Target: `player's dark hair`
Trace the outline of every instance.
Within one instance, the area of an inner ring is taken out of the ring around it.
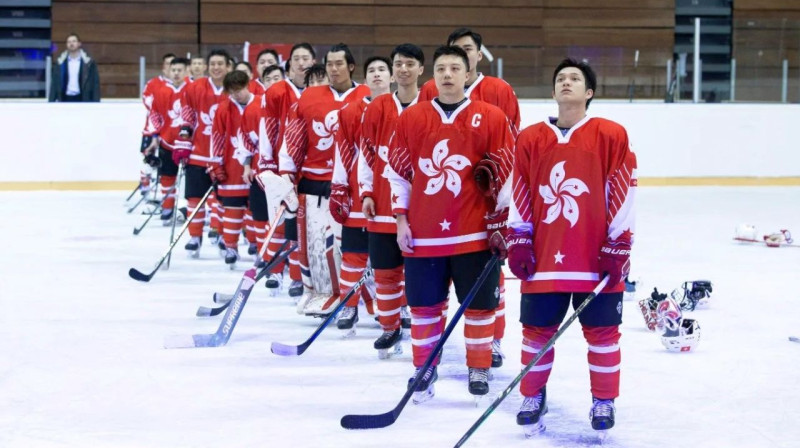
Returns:
[[[191,65],[191,61],[189,59],[181,57],[174,57],[170,63],[170,66],[175,65],[181,65],[187,66]]]
[[[199,54],[195,55],[193,55],[190,60],[201,59],[205,60],[205,57]]]
[[[327,64],[329,54],[332,53],[340,52],[340,51],[344,52],[345,56],[346,63],[354,68],[349,70],[351,77],[355,69],[355,60],[353,55],[351,51],[347,45],[343,43],[339,43],[331,47],[326,54],[324,59],[324,63]]]
[[[588,109],[590,103],[594,97],[594,93],[596,92],[596,74],[589,64],[585,60],[579,62],[571,58],[567,58],[561,61],[554,71],[551,85],[555,88],[555,83],[559,72],[565,68],[572,67],[578,68],[583,74],[585,83],[587,90],[591,89],[593,93],[592,97],[586,100],[586,108]]]
[[[318,77],[328,77],[325,65],[321,64],[314,64],[306,70],[304,78],[304,84],[307,88],[311,80]]]
[[[65,41],[69,39],[71,37],[75,37],[80,43],[81,41],[81,39],[79,35],[75,32],[71,32],[66,36]]]
[[[276,50],[271,48],[267,48],[259,52],[256,58],[256,62],[262,56],[266,54],[271,54],[275,58],[276,62],[280,62],[280,58]]]
[[[457,40],[463,37],[468,36],[473,40],[477,47],[477,50],[481,51],[482,45],[482,38],[480,34],[471,30],[471,29],[464,27],[455,30],[449,35],[447,41],[447,45],[452,45]]]
[[[281,66],[272,64],[264,68],[264,69],[261,74],[262,79],[266,76],[272,72],[277,70],[280,71],[282,77],[286,76],[285,75],[285,71]]]
[[[470,69],[469,60],[467,55],[465,51],[459,47],[453,46],[441,46],[436,49],[434,53],[433,60],[434,66],[439,57],[445,56],[457,56],[461,58],[466,66],[466,70],[469,71]]]
[[[210,65],[210,58],[214,56],[220,56],[224,58],[227,66],[228,65],[229,65],[231,60],[231,56],[230,55],[226,50],[222,49],[214,49],[209,52],[209,53],[206,58],[206,63]]]
[[[289,54],[289,59],[291,59],[294,53],[297,49],[305,49],[311,53],[312,59],[316,59],[316,53],[312,46],[309,43],[305,42],[301,42],[303,43],[298,43],[293,46]]]
[[[386,64],[391,75],[393,72],[391,60],[383,56],[370,56],[365,62],[363,68],[365,78],[367,75],[367,71],[369,66],[376,61],[380,61]]]
[[[248,87],[250,80],[248,76],[244,71],[235,70],[225,75],[223,82],[223,84],[225,91],[230,92],[243,89]]]
[[[166,61],[166,60],[170,58],[174,58],[177,56],[173,53],[167,53],[163,55],[161,59],[162,59],[162,63]]]
[[[243,65],[247,67],[248,70],[252,73],[253,71],[252,66],[249,62],[245,61],[240,61],[236,63],[237,67],[239,65]]]
[[[395,56],[399,54],[404,57],[416,59],[420,65],[424,65],[424,54],[423,50],[419,47],[413,44],[407,43],[399,45],[391,52],[390,58],[393,62]]]

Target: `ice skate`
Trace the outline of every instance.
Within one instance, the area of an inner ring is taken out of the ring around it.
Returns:
[[[473,397],[475,406],[478,406],[482,397],[488,394],[489,390],[489,368],[478,368],[468,367],[469,374],[468,387],[469,392]]]
[[[358,312],[358,306],[349,307],[351,306],[345,306],[339,316],[336,324],[338,329],[346,331],[344,337],[350,337],[355,335],[356,329],[355,324],[359,321]]]
[[[283,272],[279,273],[272,273],[268,274],[265,285],[268,290],[270,295],[273,296],[277,295],[281,291],[283,280]]]
[[[199,251],[202,244],[202,237],[196,237],[194,236],[190,238],[190,240],[185,246],[185,250],[187,250],[188,254],[191,258],[199,258]]]
[[[593,397],[593,402],[589,416],[591,421],[591,425],[594,430],[598,431],[598,437],[602,443],[607,436],[607,431],[614,427],[615,419],[615,408],[613,399],[607,400],[598,399]]]
[[[247,255],[255,256],[258,252],[258,248],[256,243],[249,243],[247,253],[249,254]]]
[[[234,248],[226,248],[225,259],[225,263],[232,271],[235,267],[236,263],[239,259],[238,249]]]
[[[378,359],[387,359],[392,355],[398,355],[403,353],[401,344],[402,336],[402,328],[395,329],[397,330],[384,331],[382,335],[374,342],[374,347],[378,352]]]
[[[500,368],[503,364],[503,360],[505,356],[501,349],[501,340],[496,339],[492,341],[491,348],[492,352],[491,357],[492,360],[491,365],[492,368]]]
[[[289,296],[295,298],[301,297],[303,295],[304,287],[302,282],[298,280],[292,280],[289,286],[288,291]]]
[[[163,226],[170,226],[172,225],[172,221],[173,211],[170,207],[166,209],[162,209],[160,217]]]
[[[410,312],[407,305],[400,308],[400,314],[401,328],[406,329],[411,329],[411,317]]]
[[[412,400],[415,404],[420,404],[431,399],[435,395],[434,382],[438,379],[438,375],[436,366],[431,366],[426,370],[413,395]],[[414,375],[409,380],[408,385],[409,389],[420,372],[421,368],[417,368]]]
[[[207,235],[207,236],[211,245],[216,245],[220,242],[221,238],[219,233],[214,229],[210,229]]]
[[[517,424],[522,426],[525,434],[526,438],[534,437],[542,433],[546,428],[543,421],[543,416],[547,413],[546,392],[546,387],[543,387],[538,394],[532,397],[525,397],[523,402],[517,415]]]

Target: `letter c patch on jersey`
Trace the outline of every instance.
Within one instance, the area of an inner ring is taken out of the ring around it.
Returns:
[[[480,123],[481,123],[482,115],[480,114],[474,114],[472,118],[472,120],[471,125],[476,128],[479,127]]]

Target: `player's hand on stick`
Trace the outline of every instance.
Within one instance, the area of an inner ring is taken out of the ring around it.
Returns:
[[[332,184],[329,202],[330,213],[335,221],[340,224],[344,224],[348,217],[349,217],[351,205],[351,199],[347,185],[337,184]]]
[[[223,165],[214,163],[215,164],[209,164],[207,171],[212,181],[218,183],[222,183],[227,180],[227,176]]]
[[[608,241],[601,246],[599,257],[599,269],[602,276],[608,273],[609,277],[608,287],[616,286],[628,275],[630,268],[630,256],[631,246],[628,242],[622,241]]]
[[[529,280],[533,277],[535,270],[535,261],[532,238],[528,232],[516,230],[512,228],[508,230],[506,241],[508,259],[507,264],[514,275],[518,278],[524,281]]]
[[[507,245],[505,240],[506,228],[508,216],[508,210],[504,208],[504,210],[492,213],[486,217],[486,224],[490,250],[492,254],[497,256],[501,261],[506,259],[508,255]]]

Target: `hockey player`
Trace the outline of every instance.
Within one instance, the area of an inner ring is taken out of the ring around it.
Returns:
[[[173,153],[183,121],[181,117],[182,101],[185,88],[189,84],[185,82],[186,72],[190,62],[184,58],[173,58],[170,64],[170,83],[165,85],[155,93],[149,115],[147,124],[143,132],[144,135],[152,138],[150,145],[144,151],[144,155],[153,154],[158,150],[157,155],[161,162],[159,172],[162,194],[166,196],[162,206],[161,219],[164,225],[169,225],[172,216],[176,198],[175,191],[175,185],[179,160],[173,157]]]
[[[256,61],[256,67],[254,75],[248,87],[251,93],[255,95],[263,95],[268,87],[263,81],[264,69],[269,66],[278,65],[279,59],[277,52],[273,49],[268,48],[261,51],[258,55]]]
[[[236,71],[243,71],[247,76],[251,83],[254,78],[253,70],[250,63],[246,61],[240,61],[235,64],[234,69]]]
[[[161,74],[151,79],[146,83],[142,93],[142,100],[146,110],[146,117],[144,126],[147,126],[150,112],[155,94],[159,90],[166,85],[171,83],[170,78],[170,62],[175,58],[175,54],[171,53],[167,53],[162,58],[162,65]],[[144,167],[140,172],[140,192],[144,195],[150,191],[150,171],[153,166],[157,166],[157,160],[150,158],[145,158],[144,163],[151,166],[151,168]],[[146,156],[145,149],[151,146],[152,141],[152,137],[143,134],[141,139],[140,152]]]
[[[500,109],[487,103],[471,100],[465,96],[464,89],[470,67],[467,54],[457,46],[438,47],[433,57],[434,77],[439,93],[435,100],[411,106],[400,115],[389,151],[390,176],[393,212],[396,216],[398,245],[405,255],[406,293],[412,316],[411,333],[414,365],[423,379],[415,393],[415,403],[433,397],[433,383],[437,378],[437,359],[425,373],[419,371],[443,332],[442,311],[451,280],[459,300],[463,300],[490,258],[487,230],[505,221],[507,204],[502,198],[492,201],[486,200],[481,186],[474,178],[479,173],[491,172],[491,191],[499,191],[509,176],[513,154],[513,138],[506,116]],[[477,396],[487,394],[495,309],[498,301],[497,287],[500,270],[496,265],[464,313],[464,328],[469,376],[468,392]]]
[[[196,55],[191,58],[190,73],[191,78],[193,81],[205,76],[208,68],[207,61],[202,55]]]
[[[392,95],[376,98],[365,111],[363,122],[361,152],[358,171],[360,194],[363,201],[363,211],[368,221],[369,257],[375,276],[378,316],[383,332],[374,343],[374,348],[379,351],[379,358],[386,358],[388,350],[400,343],[402,335],[401,319],[406,307],[403,279],[403,256],[397,244],[396,226],[392,211],[390,186],[387,178],[389,141],[394,132],[397,120],[403,110],[416,103],[419,90],[418,81],[423,72],[424,54],[420,48],[411,44],[401,44],[392,51],[393,77],[397,85],[397,91]]]
[[[330,85],[309,87],[290,111],[284,146],[280,149],[279,166],[280,174],[297,185],[301,209],[298,214],[298,238],[301,262],[306,256],[309,262],[307,274],[303,275],[307,293],[298,304],[298,310],[308,315],[319,315],[329,300],[334,300],[339,293],[337,268],[340,260],[339,250],[333,236],[339,233],[329,213],[328,200],[334,160],[333,149],[335,133],[339,126],[339,110],[346,104],[356,102],[369,95],[369,88],[354,82],[351,77],[356,65],[349,48],[342,43],[332,47],[326,54],[325,65]]]
[[[596,78],[594,71],[584,62],[565,59],[556,68],[553,75],[553,97],[558,105],[558,117],[551,117],[522,131],[517,140],[513,179],[513,193],[507,236],[508,266],[521,281],[521,320],[523,327],[522,365],[528,364],[556,332],[571,303],[576,308],[608,273],[610,279],[605,289],[584,310],[579,317],[588,346],[588,363],[593,401],[590,414],[592,428],[604,431],[614,426],[614,400],[619,394],[620,364],[619,333],[624,285],[622,281],[627,274],[634,227],[634,199],[637,180],[635,154],[631,151],[625,129],[617,123],[605,119],[587,117],[586,111],[595,94]],[[545,387],[554,361],[554,350],[552,347],[522,380],[520,389],[525,398],[516,419],[529,435],[544,430],[541,417],[547,410]]]
[[[226,50],[215,49],[208,54],[209,77],[199,78],[186,88],[181,115],[183,123],[174,155],[179,160],[186,160],[186,189],[185,194],[188,204],[188,214],[193,213],[205,193],[212,184],[206,169],[209,163],[213,161],[211,153],[211,139],[212,125],[219,104],[225,96],[223,92],[223,81],[228,71],[229,56]],[[190,239],[185,248],[192,257],[198,257],[201,245],[205,218],[205,210],[199,210],[188,227]],[[209,236],[213,244],[217,244],[222,225],[217,211],[218,201],[209,197],[209,204],[212,211],[210,223],[211,229]]]
[[[390,92],[392,74],[391,69],[391,62],[387,57],[374,56],[367,59],[364,65],[365,83],[370,89],[370,95],[357,102],[347,104],[339,111],[339,127],[335,135],[335,160],[329,205],[332,218],[342,226],[341,240],[342,256],[339,281],[344,296],[361,277],[367,267],[368,251],[367,221],[364,216],[358,191],[357,163],[362,130],[362,118],[367,105],[372,101]],[[358,295],[353,295],[338,318],[337,328],[350,331],[358,320]],[[373,302],[366,286],[361,288],[361,296],[367,304]],[[339,302],[331,301],[321,310],[321,314],[330,314],[330,308]]]
[[[225,262],[232,269],[239,258],[238,249],[238,239],[242,230],[244,217],[250,186],[243,178],[244,170],[242,164],[233,156],[241,143],[241,123],[245,108],[252,102],[254,97],[247,88],[249,81],[246,73],[235,70],[224,77],[223,85],[228,96],[219,105],[212,126],[211,136],[213,161],[209,163],[209,173],[213,181],[218,182],[218,197],[224,208],[223,223],[223,238],[226,248]]]
[[[496,106],[505,112],[507,117],[512,125],[512,131],[516,137],[520,124],[520,115],[517,97],[510,85],[501,79],[479,73],[477,67],[483,56],[482,51],[482,36],[468,28],[460,28],[455,30],[448,36],[447,44],[460,47],[467,53],[470,63],[470,73],[465,89],[465,93],[471,100],[480,100]],[[500,297],[499,304],[495,314],[495,322],[494,339],[492,343],[492,367],[501,367],[504,356],[500,348],[505,328],[505,285],[504,278],[501,274],[499,283]],[[436,85],[432,79],[421,88],[419,101],[425,101],[433,99],[437,94]]]
[[[309,43],[298,43],[290,50],[288,78],[274,84],[265,95],[265,104],[263,128],[264,137],[260,138],[258,150],[262,153],[272,153],[282,147],[290,108],[297,102],[305,88],[305,72],[316,62],[314,48]],[[272,257],[287,237],[297,241],[296,218],[287,218],[284,223],[277,227],[272,239],[268,243],[267,256]],[[298,251],[293,251],[289,259],[289,274],[291,281],[288,290],[290,297],[300,297],[303,293],[303,286]],[[266,286],[274,291],[282,288],[284,264],[280,264],[273,269],[266,280]]]
[[[277,65],[269,65],[262,70],[261,75],[261,80],[264,87],[265,92],[272,85],[281,81],[285,79],[285,71],[281,66]]]

